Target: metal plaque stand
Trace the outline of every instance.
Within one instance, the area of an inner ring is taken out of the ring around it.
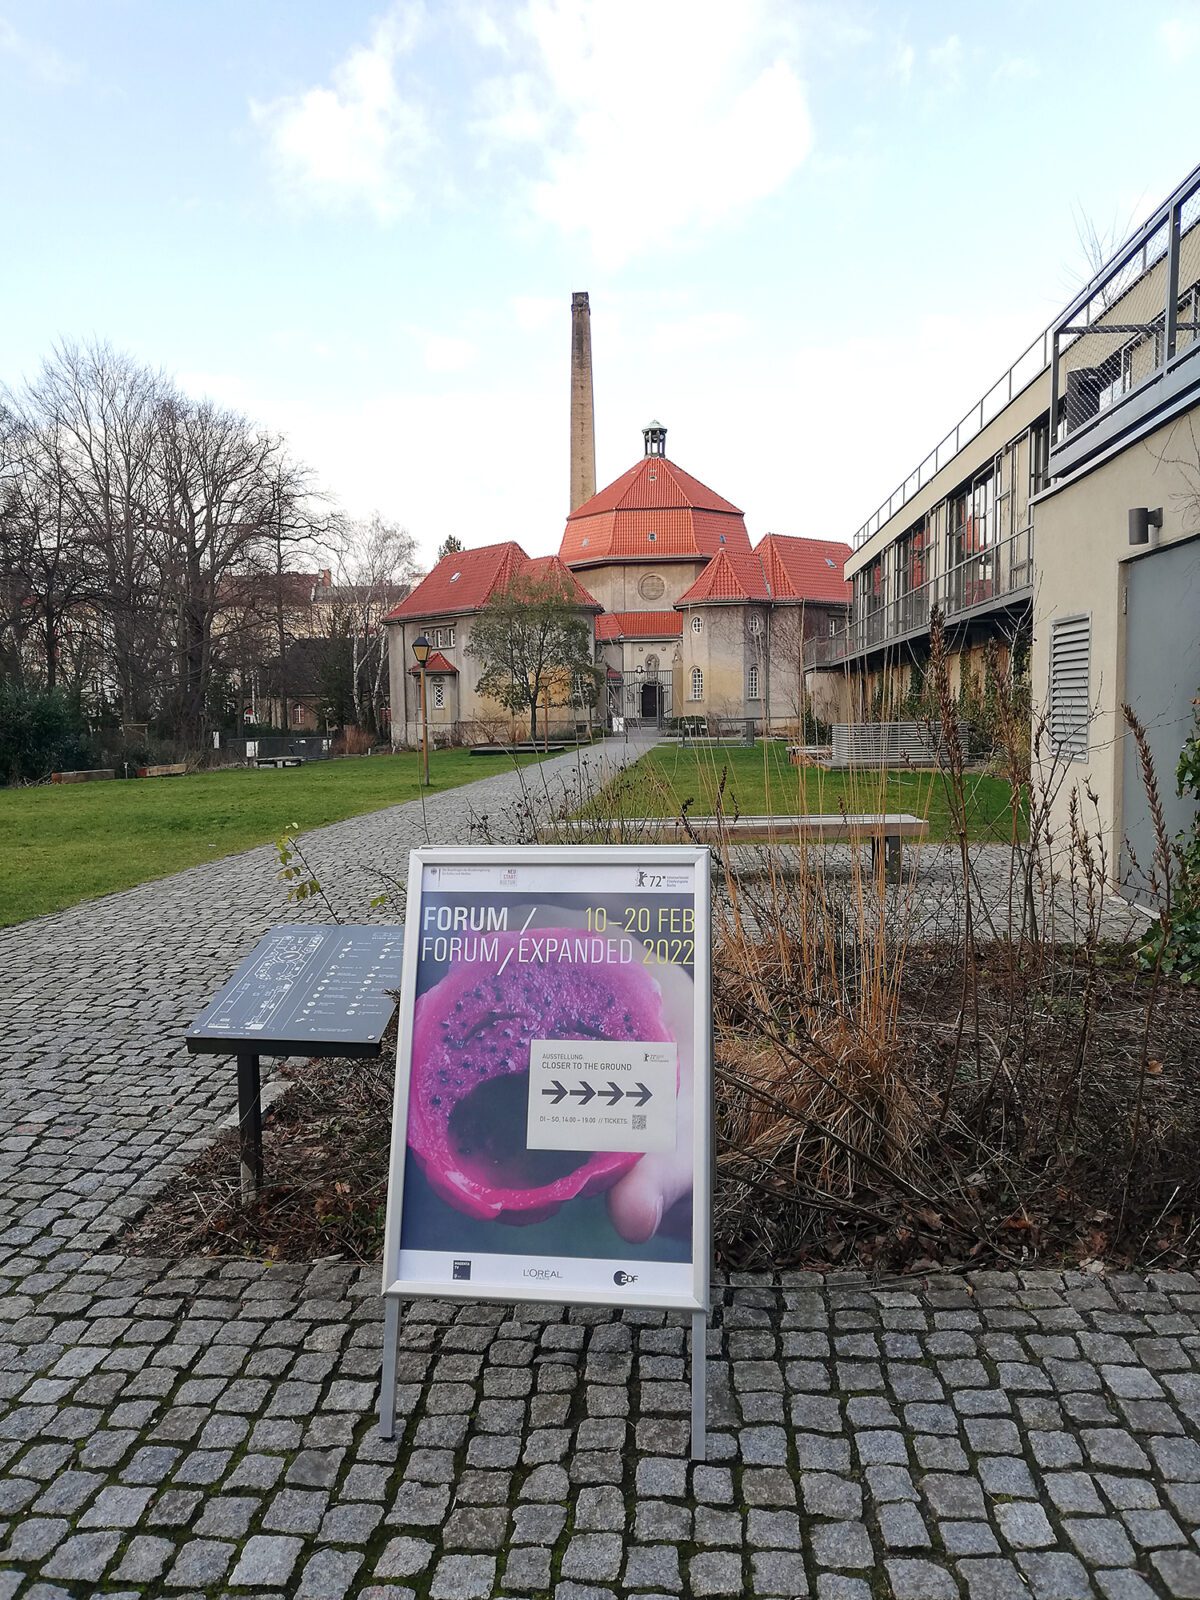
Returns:
[[[243,1206],[254,1203],[264,1184],[260,1061],[264,1057],[378,1057],[396,1004],[392,993],[400,979],[403,930],[400,925],[363,926],[292,924],[270,930],[189,1028],[185,1042],[190,1053],[234,1055],[237,1065],[240,1195]]]
[[[240,1194],[243,1205],[252,1203],[263,1186],[263,1160],[260,1067],[258,1054],[239,1053],[236,1058],[237,1067],[240,1162]]]

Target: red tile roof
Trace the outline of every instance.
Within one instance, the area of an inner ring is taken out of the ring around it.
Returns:
[[[433,651],[427,659],[426,671],[431,674],[452,674],[457,675],[458,670],[440,651]],[[418,674],[422,668],[416,663],[409,669],[411,673]]]
[[[609,641],[626,638],[659,638],[680,637],[682,632],[682,619],[675,611],[662,611],[604,613],[596,619],[596,638],[600,641]]]
[[[718,602],[766,601],[771,598],[762,565],[756,552],[732,552],[723,548],[704,569],[696,581],[677,602],[679,606]]]
[[[850,546],[844,542],[802,537],[768,534],[758,545],[757,550],[774,598],[778,600],[811,601],[835,604],[849,604],[852,586],[843,579],[844,567],[852,552]]]
[[[567,594],[575,596],[581,608],[602,611],[602,607],[557,554],[528,559],[525,574],[539,583],[552,578],[556,578]]]
[[[663,456],[648,456],[569,515],[559,555],[573,567],[614,559],[659,560],[715,555],[722,547],[748,552],[750,546],[742,511]]]
[[[841,542],[768,534],[750,554],[722,549],[677,603],[678,607],[709,603],[742,603],[768,600],[780,603],[848,604],[850,599],[850,586],[842,577],[844,565],[851,553],[849,546]]]
[[[600,606],[557,556],[530,558],[516,542],[508,542],[447,554],[404,600],[386,615],[385,622],[478,612],[495,594],[505,592],[519,576],[540,581],[555,573],[583,608],[599,610]]]

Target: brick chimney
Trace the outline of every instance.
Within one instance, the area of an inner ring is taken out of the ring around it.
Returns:
[[[595,465],[594,414],[589,296],[586,291],[572,293],[570,464],[570,511],[574,510],[594,495],[596,488]]]

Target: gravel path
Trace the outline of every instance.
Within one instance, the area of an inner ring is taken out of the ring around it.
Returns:
[[[398,1440],[382,1444],[372,1425],[382,1335],[377,1271],[335,1262],[269,1268],[251,1261],[150,1261],[105,1253],[126,1218],[207,1140],[234,1099],[231,1062],[183,1053],[182,1028],[267,926],[322,913],[286,905],[266,847],[0,933],[5,1035],[0,1101],[0,1600],[79,1600],[98,1595],[401,1600],[597,1600],[618,1595],[815,1597],[819,1600],[1200,1597],[1200,1284],[1189,1275],[1099,1278],[1042,1273],[879,1283],[799,1274],[718,1283],[710,1338],[710,1463],[689,1464],[683,1328],[664,1314],[418,1302],[402,1324]],[[309,834],[310,859],[352,914],[361,918],[379,866],[400,876],[409,845],[469,838],[474,814],[494,836],[518,828],[532,785],[553,799],[592,784],[638,748],[609,745],[581,775],[574,756]]]

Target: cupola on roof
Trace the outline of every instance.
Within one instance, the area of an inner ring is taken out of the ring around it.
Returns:
[[[643,430],[645,455],[636,465],[569,514],[559,557],[573,568],[617,560],[633,562],[709,558],[725,547],[735,552],[749,552],[750,544],[742,511],[664,456],[666,428],[655,420]]]

